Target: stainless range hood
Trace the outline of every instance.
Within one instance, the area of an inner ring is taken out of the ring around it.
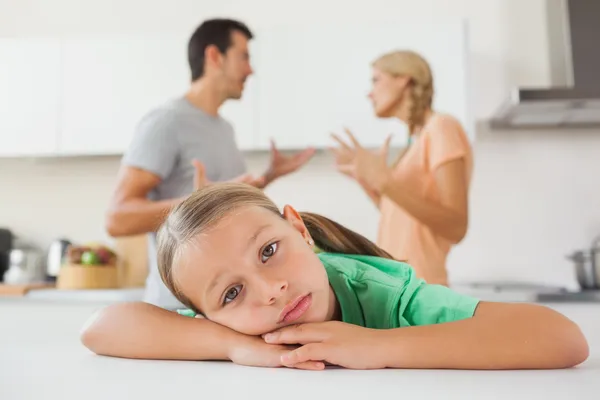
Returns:
[[[548,88],[516,88],[490,121],[490,127],[496,129],[553,128],[600,128],[600,0],[547,0],[547,19],[552,83],[556,86]]]

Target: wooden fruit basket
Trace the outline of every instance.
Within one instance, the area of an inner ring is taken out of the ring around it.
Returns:
[[[94,246],[70,246],[67,252],[67,262],[60,268],[56,284],[56,289],[111,289],[119,287],[118,259],[112,250],[104,246],[98,245]]]
[[[68,264],[62,266],[59,272],[56,285],[57,289],[107,289],[118,288],[118,268],[114,265],[101,265],[97,266],[93,265]]]

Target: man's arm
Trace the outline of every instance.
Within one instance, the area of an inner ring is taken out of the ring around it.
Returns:
[[[114,237],[136,235],[155,231],[165,219],[170,209],[183,200],[182,198],[159,201],[152,201],[147,199],[147,194],[160,183],[161,179],[158,175],[142,169],[123,165],[119,173],[117,184],[106,218],[106,228],[109,234]]]

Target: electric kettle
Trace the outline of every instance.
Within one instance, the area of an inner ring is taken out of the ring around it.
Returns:
[[[61,268],[66,258],[68,248],[72,244],[68,239],[60,238],[53,241],[50,245],[48,251],[46,267],[46,276],[49,281],[55,281],[59,274]]]

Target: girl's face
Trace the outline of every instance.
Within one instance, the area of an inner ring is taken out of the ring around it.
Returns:
[[[333,318],[336,301],[323,265],[313,251],[308,232],[298,213],[291,207],[285,206],[283,218],[266,209],[259,207],[250,207],[239,209],[226,216],[212,228],[197,237],[188,245],[182,248],[173,268],[174,279],[177,287],[207,318],[241,333],[252,335],[260,335],[291,324],[326,321]]]

